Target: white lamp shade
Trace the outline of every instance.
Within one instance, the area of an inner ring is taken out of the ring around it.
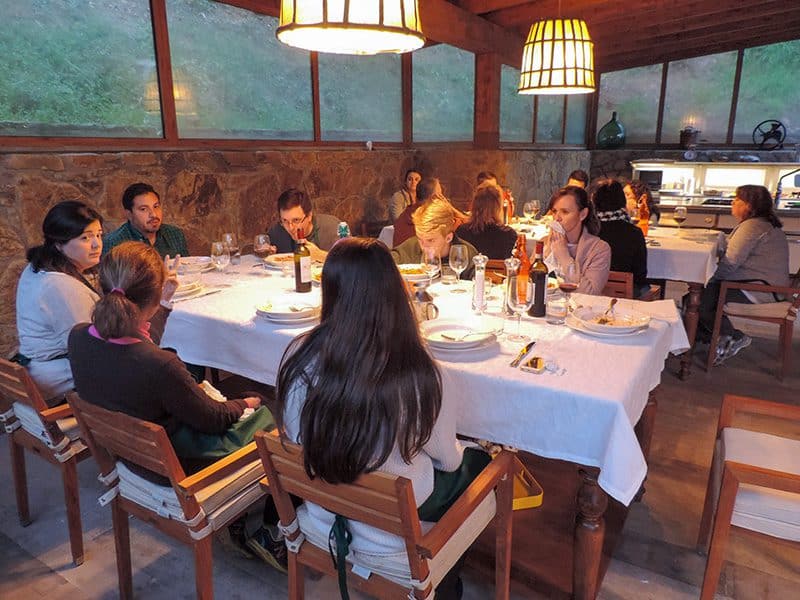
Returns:
[[[524,47],[518,92],[522,94],[568,94],[589,93],[595,91],[593,63],[593,45],[585,21],[578,19],[551,19],[540,21],[532,25]]]
[[[359,54],[370,55],[384,53],[403,53],[420,48],[426,42],[421,30],[417,0],[281,0],[280,21],[276,33],[278,39],[288,45],[312,51],[342,54]]]

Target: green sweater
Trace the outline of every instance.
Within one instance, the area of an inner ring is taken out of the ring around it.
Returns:
[[[420,263],[422,256],[422,249],[416,236],[408,239],[391,250],[393,258],[397,264],[411,264]],[[461,274],[460,279],[471,279],[474,271],[473,257],[479,253],[473,245],[461,239],[454,235],[451,244],[461,244],[466,246],[467,250],[469,265]],[[449,255],[441,256],[442,266],[449,266]]]

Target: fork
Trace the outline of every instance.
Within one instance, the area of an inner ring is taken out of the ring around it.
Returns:
[[[446,333],[442,333],[441,336],[444,339],[457,342],[462,341],[467,337],[473,335],[487,335],[494,332],[488,331],[470,331],[460,335],[454,336]]]

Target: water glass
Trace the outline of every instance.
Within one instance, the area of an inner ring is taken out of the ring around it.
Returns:
[[[229,232],[223,234],[223,238],[222,240],[228,250],[231,264],[237,265],[240,261],[240,251],[237,237],[235,233]]]
[[[517,316],[517,324],[516,333],[508,336],[508,341],[519,342],[525,342],[529,340],[529,336],[520,334],[520,325],[522,314],[530,309],[533,303],[533,284],[529,277],[525,277],[513,276],[509,278],[507,302],[508,306]]]
[[[230,262],[230,253],[226,244],[222,241],[216,241],[211,244],[211,252],[210,252],[212,263],[217,270],[222,271]]]
[[[423,269],[429,278],[429,286],[432,282],[432,280],[441,270],[441,259],[435,249],[431,248],[424,248],[422,254],[422,259],[421,263]]]
[[[536,200],[526,202],[523,206],[523,214],[525,218],[529,221],[535,219],[538,215],[540,208],[540,203]]]
[[[269,235],[265,234],[259,234],[254,237],[254,254],[259,258],[263,259],[272,254],[272,247]]]
[[[564,324],[567,313],[567,304],[565,299],[562,295],[554,294],[548,299],[546,306],[546,323],[558,325]]]
[[[462,272],[468,267],[469,259],[466,246],[462,244],[453,244],[450,249],[449,258],[449,265],[452,270],[456,272],[457,285],[455,289],[451,290],[451,293],[463,293],[467,291],[458,285],[458,281]]]

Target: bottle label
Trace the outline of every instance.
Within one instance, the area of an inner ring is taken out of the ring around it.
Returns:
[[[311,282],[311,266],[312,262],[310,256],[305,256],[300,258],[300,283],[307,283]]]

